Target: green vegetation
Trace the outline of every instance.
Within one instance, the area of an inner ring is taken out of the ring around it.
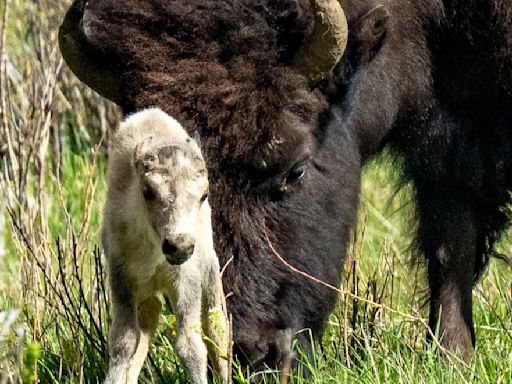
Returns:
[[[116,108],[88,90],[64,67],[57,48],[57,27],[69,2],[60,0],[9,0],[0,0],[0,58],[3,64],[0,69],[0,383],[101,383],[107,362],[106,338],[109,319],[107,284],[101,252],[99,231],[105,188],[106,143],[120,116]],[[467,366],[453,356],[439,351],[438,343],[426,344],[427,293],[424,277],[424,267],[409,246],[414,224],[410,190],[406,187],[394,196],[396,184],[388,156],[384,155],[364,171],[359,224],[348,254],[339,305],[329,320],[322,345],[315,345],[314,359],[303,361],[312,374],[306,380],[292,374],[289,383],[332,383],[347,382],[370,383],[512,383],[512,268],[502,260],[492,260],[488,272],[474,290],[478,345],[473,361]],[[179,383],[187,381],[182,368],[172,351],[172,314],[166,309],[141,378],[142,383]],[[249,374],[234,363],[235,382],[249,383]],[[261,376],[264,383],[279,383],[278,372],[268,372]],[[511,245],[505,237],[499,245],[498,253],[511,255]],[[3,23],[7,11],[7,23]]]

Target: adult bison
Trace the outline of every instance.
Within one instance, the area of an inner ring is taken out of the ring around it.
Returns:
[[[278,364],[289,355],[293,334],[307,347],[308,335],[295,332],[307,328],[318,338],[337,297],[333,291],[293,273],[276,259],[264,235],[293,266],[338,286],[349,232],[355,222],[361,165],[385,145],[404,158],[404,174],[414,182],[419,222],[418,245],[428,259],[432,328],[439,321],[443,344],[468,358],[475,342],[472,318],[472,287],[486,264],[494,243],[507,221],[501,208],[507,203],[512,182],[512,82],[512,0],[424,0],[340,1],[348,22],[348,46],[342,58],[338,59],[344,44],[344,19],[339,17],[338,2],[296,0],[90,0],[77,0],[70,9],[60,31],[61,49],[68,64],[83,81],[120,105],[126,113],[157,104],[177,119],[189,130],[200,134],[210,178],[210,194],[217,252],[225,269],[224,279],[238,353],[255,366]]]

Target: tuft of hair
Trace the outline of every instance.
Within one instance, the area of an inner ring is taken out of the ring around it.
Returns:
[[[109,176],[112,180],[111,185],[117,190],[124,190],[129,187],[132,179],[133,166],[129,168],[122,166],[124,164],[133,164],[133,154],[137,146],[143,142],[151,141],[151,146],[156,148],[165,146],[172,142],[179,144],[186,144],[200,158],[202,158],[201,150],[197,141],[190,137],[180,123],[175,119],[157,107],[151,107],[135,113],[127,117],[120,125],[118,130],[114,136],[112,145],[110,146],[109,157],[109,167],[108,172]]]

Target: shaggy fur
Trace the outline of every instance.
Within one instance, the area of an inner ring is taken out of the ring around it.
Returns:
[[[290,272],[275,259],[261,232],[265,225],[277,250],[293,265],[332,284],[338,285],[349,231],[355,220],[361,165],[387,144],[405,160],[404,174],[415,184],[419,222],[418,245],[428,260],[431,295],[431,327],[436,325],[442,307],[441,329],[442,343],[468,358],[474,341],[471,307],[471,287],[487,262],[493,243],[507,222],[501,208],[506,204],[512,180],[511,117],[512,21],[510,0],[341,0],[349,25],[348,49],[330,78],[313,90],[289,65],[295,51],[312,30],[312,11],[308,0],[140,1],[89,0],[85,13],[87,42],[100,53],[116,59],[124,93],[120,103],[127,112],[156,103],[183,122],[188,131],[199,130],[210,178],[215,244],[222,266],[232,259],[226,270],[223,287],[232,294],[227,304],[233,315],[234,336],[238,353],[258,368],[261,363],[278,364],[291,353],[284,341],[289,334],[307,328],[318,338],[328,315],[335,305],[335,293]],[[308,347],[307,335],[296,336]]]
[[[475,343],[475,337],[472,319],[471,289],[484,269],[495,242],[508,222],[503,209],[509,201],[509,192],[512,187],[512,75],[512,2],[500,0],[488,1],[403,1],[390,0],[382,2],[358,1],[342,1],[352,27],[349,34],[353,39],[344,59],[337,68],[332,83],[325,88],[331,91],[331,103],[341,105],[343,112],[342,123],[357,136],[361,155],[366,159],[386,144],[405,161],[404,177],[415,186],[419,227],[417,246],[427,256],[431,297],[430,327],[435,328],[441,311],[440,332],[443,344],[468,359]]]
[[[128,64],[123,78],[126,85],[123,106],[127,112],[150,105],[159,105],[176,118],[191,132],[197,130],[200,135],[209,175],[215,246],[222,266],[229,262],[223,280],[233,321],[234,350],[242,361],[249,362],[257,369],[265,364],[278,365],[289,357],[291,344],[289,335],[304,329],[298,336],[307,349],[311,335],[319,338],[327,314],[334,308],[337,293],[297,276],[277,260],[264,238],[263,227],[267,227],[274,246],[295,266],[334,285],[338,285],[348,234],[354,222],[359,186],[359,162],[354,141],[344,129],[335,126],[327,132],[322,122],[330,115],[322,93],[309,90],[306,79],[287,66],[299,44],[311,29],[312,15],[308,2],[282,1],[207,2],[198,0],[185,2],[133,1],[120,8],[117,2],[89,0],[86,10],[88,21],[85,26],[92,43],[106,53],[119,55],[119,62]],[[303,167],[306,175],[299,178]]]
[[[160,301],[155,294],[162,291],[171,303],[176,317],[177,335],[174,343],[177,354],[183,362],[193,384],[207,384],[207,349],[202,339],[201,330],[217,345],[208,347],[215,368],[220,372],[223,383],[228,381],[227,361],[220,356],[227,354],[227,340],[219,266],[213,245],[209,204],[205,197],[208,186],[205,165],[199,148],[178,123],[159,109],[147,109],[131,116],[121,124],[110,150],[108,177],[108,190],[103,228],[103,242],[108,260],[114,312],[110,333],[110,363],[105,383],[114,384],[136,383],[148,349],[149,340],[155,332],[160,312]]]

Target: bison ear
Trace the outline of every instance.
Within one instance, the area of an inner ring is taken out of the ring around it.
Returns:
[[[388,28],[388,22],[390,15],[388,9],[383,5],[378,5],[367,12],[359,18],[351,29],[354,34],[359,53],[359,64],[362,65],[366,64],[372,60],[379,51],[387,34]]]

